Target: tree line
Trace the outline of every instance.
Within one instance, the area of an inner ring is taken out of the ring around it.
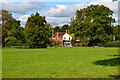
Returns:
[[[30,48],[41,47],[47,47],[49,43],[49,37],[51,37],[52,26],[51,25],[46,22],[48,21],[46,21],[44,16],[40,16],[39,13],[33,14],[29,17],[28,18],[27,22],[26,23],[25,28],[21,27],[20,25],[20,21],[15,19],[16,18],[13,18],[11,13],[10,13],[6,10],[1,10],[1,13],[0,14],[2,14],[1,20],[2,22],[1,27],[2,25],[2,45],[3,47],[8,46],[29,46]]]
[[[70,26],[71,24],[70,29],[70,31],[72,34],[73,32],[76,37],[79,36],[81,41],[84,45],[93,46],[91,45],[96,45],[101,43],[103,44],[109,41],[112,41],[114,36],[116,38],[113,40],[120,40],[120,34],[118,33],[120,29],[118,29],[120,26],[120,25],[115,26],[111,24],[114,23],[115,23],[115,19],[112,17],[113,13],[114,12],[107,7],[103,5],[91,5],[86,8],[82,9],[76,11],[76,17],[74,17],[71,19]]]
[[[50,45],[51,43],[49,40],[52,34],[52,31],[57,32],[64,32],[67,30],[69,30],[72,36],[73,37],[74,37],[72,41],[76,42],[75,41],[75,37],[79,37],[81,43],[83,43],[83,45],[90,46],[96,45],[100,43],[104,44],[105,43],[109,41],[118,40],[120,40],[120,36],[119,33],[120,31],[118,31],[120,27],[120,25],[117,25],[115,26],[111,24],[115,22],[115,20],[116,19],[112,18],[113,12],[108,7],[101,5],[91,5],[86,8],[81,9],[76,11],[76,16],[72,18],[71,19],[70,25],[66,24],[61,27],[57,26],[53,28],[50,24],[48,24],[45,18],[45,16],[40,16],[40,14],[36,12],[34,15],[33,13],[30,17],[29,16],[25,25],[25,28],[21,27],[20,22],[20,21],[13,18],[11,13],[10,13],[6,10],[1,10],[0,13],[1,17],[0,15],[0,27],[2,27],[2,45],[3,47],[8,46],[30,46],[28,47],[33,48],[38,47],[36,48],[42,47],[46,47]]]

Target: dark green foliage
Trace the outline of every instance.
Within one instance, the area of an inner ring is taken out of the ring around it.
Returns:
[[[74,33],[76,37],[77,36],[80,36],[81,40],[82,43],[86,42],[86,44],[91,45],[89,46],[95,45],[100,42],[105,43],[103,42],[111,41],[112,39],[112,35],[111,35],[113,31],[111,23],[115,21],[112,17],[111,17],[113,13],[114,12],[109,9],[109,8],[102,5],[93,5],[89,6],[86,8],[79,10],[77,10],[76,15],[76,17],[71,19],[70,26],[70,32]]]
[[[34,14],[36,15],[32,15],[29,17],[25,26],[25,32],[26,36],[25,34],[26,42],[26,43],[30,48],[39,47],[37,48],[42,47],[47,47],[47,46],[49,43],[49,39],[51,32],[51,26],[46,24],[47,23],[45,19],[45,17],[39,15],[39,13]]]
[[[120,25],[116,25],[118,26],[114,26],[113,29],[113,34],[115,38],[115,40],[120,40]]]
[[[76,44],[76,38],[74,34],[75,33],[70,34],[71,38],[72,36],[71,44],[74,45]]]
[[[109,41],[111,42],[107,42],[103,45],[106,47],[120,47],[120,41]]]
[[[63,42],[61,41],[51,41],[50,47],[51,46],[59,47],[63,46]]]
[[[75,40],[71,40],[71,44],[73,45],[77,43],[76,42]]]
[[[53,31],[56,32],[60,32],[60,30],[61,30],[59,26],[57,26],[53,28]]]
[[[62,26],[60,32],[66,32],[67,29],[68,31],[69,25],[66,24]]]
[[[11,28],[11,25],[14,23],[15,19],[13,19],[12,14],[11,14],[6,10],[1,10],[0,13],[1,17],[0,15],[0,21],[2,21],[2,25],[1,23],[2,27],[2,45],[4,48],[5,44],[5,39],[7,36],[7,30],[8,32]]]
[[[55,32],[67,32],[65,31],[69,29],[69,25],[66,24],[61,27],[59,26],[54,27],[53,30]]]
[[[97,43],[97,46],[102,47],[104,46],[104,43]]]
[[[36,15],[31,15],[31,17],[29,17],[25,26],[25,29],[21,27],[20,26],[20,21],[17,20],[12,17],[12,13],[11,15],[8,11],[4,10],[2,10],[1,13],[2,17],[0,17],[3,22],[2,25],[2,32],[3,30],[2,36],[3,46],[21,46],[26,45],[32,48],[37,47],[47,47],[48,43],[49,45],[49,39],[47,38],[51,37],[52,30],[50,25],[46,23],[45,17],[39,16],[39,13],[34,14]]]
[[[24,28],[20,27],[17,28],[13,27],[12,29],[7,32],[8,37],[5,38],[5,40],[6,44],[4,45],[9,46],[20,46],[25,45],[25,41],[24,32]]]
[[[4,10],[1,10],[1,13],[2,17],[1,16],[0,18],[2,18],[1,21],[2,19],[2,44],[3,48],[5,46],[12,46],[16,45],[20,44],[19,45],[23,43],[21,42],[24,42],[22,35],[24,35],[22,31],[25,30],[21,27],[20,26],[20,21],[17,20],[12,17],[12,13],[11,15],[8,11]]]

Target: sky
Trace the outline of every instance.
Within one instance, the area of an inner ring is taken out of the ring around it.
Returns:
[[[32,14],[36,14],[34,13],[39,12],[41,16],[46,16],[46,18],[47,22],[53,26],[53,27],[57,26],[61,26],[65,24],[69,24],[70,21],[72,17],[74,17],[76,14],[76,10],[78,10],[88,7],[86,6],[90,6],[91,4],[95,5],[99,4],[100,5],[104,5],[110,8],[114,13],[113,14],[114,19],[115,17],[116,23],[113,24],[116,25],[117,25],[119,20],[120,20],[120,18],[118,18],[118,4],[119,0],[113,2],[112,0],[1,0],[0,5],[1,3],[0,9],[4,9],[10,11],[8,12],[12,13],[12,16],[16,19],[21,21],[21,25],[23,28],[28,18]]]

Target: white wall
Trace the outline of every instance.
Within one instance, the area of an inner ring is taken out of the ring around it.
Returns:
[[[70,40],[71,42],[72,38],[69,34],[65,33],[62,37],[63,37],[63,40]]]

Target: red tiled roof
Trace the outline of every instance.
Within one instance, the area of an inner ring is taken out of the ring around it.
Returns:
[[[67,32],[56,32],[52,34],[52,38],[49,38],[50,41],[63,41],[62,36]],[[70,33],[71,32],[67,33],[70,34]]]

